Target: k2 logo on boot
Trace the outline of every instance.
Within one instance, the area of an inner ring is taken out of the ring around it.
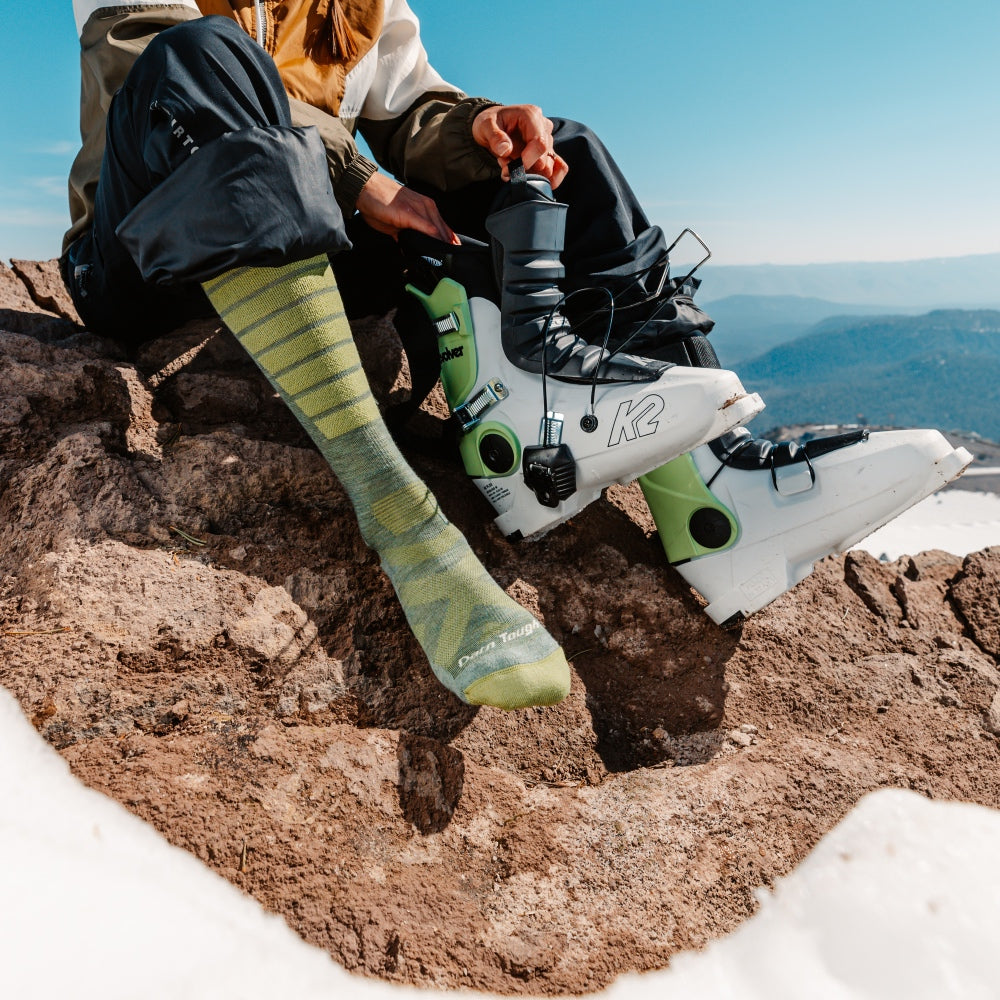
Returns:
[[[648,394],[634,403],[630,400],[621,401],[611,429],[607,447],[612,447],[624,441],[629,442],[655,433],[658,427],[658,418],[664,410],[664,400],[658,394]]]

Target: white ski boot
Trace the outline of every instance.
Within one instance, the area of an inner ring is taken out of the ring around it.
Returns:
[[[733,624],[777,598],[809,574],[815,561],[851,546],[960,475],[973,458],[964,448],[954,448],[936,430],[907,430],[870,433],[865,430],[810,441],[802,446],[756,441],[743,427],[639,479],[668,558],[685,580],[709,602],[704,611],[718,624]]]
[[[501,291],[498,295],[490,247],[470,240],[458,248],[410,235],[406,241],[423,259],[409,270],[408,290],[420,300],[437,329],[443,389],[461,430],[460,448],[466,470],[497,512],[496,524],[506,537],[526,536],[549,530],[586,507],[611,483],[625,483],[751,419],[764,407],[758,395],[747,393],[735,373],[721,369],[684,367],[612,352],[575,336],[559,309],[564,301],[556,283],[564,274],[559,255],[563,247],[566,206],[556,203],[544,178],[511,175],[514,203],[487,218],[487,227],[501,248]]]

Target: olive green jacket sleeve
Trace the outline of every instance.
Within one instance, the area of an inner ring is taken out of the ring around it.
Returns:
[[[404,183],[422,182],[444,191],[453,190],[474,182],[499,177],[500,170],[496,159],[473,139],[472,128],[475,117],[480,111],[497,103],[486,99],[447,94],[426,94],[402,116],[380,120],[359,118],[358,127],[379,163]]]
[[[293,125],[315,125],[323,139],[335,194],[345,216],[353,213],[359,193],[379,165],[404,183],[423,182],[441,190],[452,190],[473,182],[499,176],[497,161],[472,139],[472,122],[479,111],[496,103],[480,98],[449,100],[452,95],[425,95],[405,115],[380,121],[341,119],[295,99],[290,99]],[[361,133],[378,163],[373,162],[359,151],[353,133],[356,126]]]
[[[377,169],[377,165],[359,152],[354,138],[352,128],[353,123],[331,115],[300,100],[290,98],[292,123],[297,126],[313,126],[317,128],[324,144],[335,196],[346,218],[354,212],[357,199],[366,182]]]

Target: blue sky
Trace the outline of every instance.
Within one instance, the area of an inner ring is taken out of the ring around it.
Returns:
[[[707,239],[719,264],[913,259],[1000,251],[1000,4],[995,0],[959,0],[948,6],[917,0],[750,2],[706,0],[696,4],[641,0],[619,5],[591,0],[458,0],[410,0],[422,20],[425,43],[441,75],[470,92],[509,102],[533,101],[551,114],[580,119],[593,126],[616,155],[653,220],[672,233],[689,224]],[[4,142],[0,150],[0,258],[55,256],[67,221],[65,179],[78,139],[78,50],[70,0],[6,3],[0,74]]]

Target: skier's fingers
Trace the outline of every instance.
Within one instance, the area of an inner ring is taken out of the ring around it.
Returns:
[[[553,189],[557,188],[568,172],[568,166],[563,158],[551,151],[541,153],[536,157],[530,154],[527,147],[522,157],[526,170],[532,173],[540,175],[546,178]]]
[[[546,117],[539,106],[532,105],[516,105],[500,109],[500,120],[508,130],[516,129],[527,144],[536,139],[540,140],[551,150],[553,126],[551,120]]]
[[[540,156],[554,153],[552,134],[554,129],[552,123],[537,106],[529,105],[515,108],[517,120],[516,130],[523,140],[522,158]]]
[[[491,131],[489,139],[489,147],[494,156],[498,158],[503,159],[510,157],[514,149],[514,144],[510,136],[500,128],[496,127]]]
[[[533,140],[524,145],[520,157],[526,171],[535,172],[535,167],[546,154],[543,144],[535,140]]]
[[[442,217],[435,201],[400,184],[386,175],[376,173],[371,176],[359,195],[356,204],[358,211],[368,224],[377,231],[396,237],[401,229],[413,229],[448,243],[458,244],[458,238]]]
[[[557,154],[553,154],[553,167],[552,174],[549,178],[551,186],[554,191],[560,185],[567,175],[569,168],[565,160]]]
[[[494,156],[501,158],[510,157],[514,150],[514,143],[511,137],[500,125],[495,117],[488,117],[481,130],[481,144],[486,146]]]
[[[441,215],[437,206],[430,198],[421,198],[421,201],[413,206],[410,220],[417,223],[410,228],[416,228],[447,243],[456,245],[460,242],[457,236]]]
[[[493,106],[479,113],[473,123],[473,135],[477,143],[487,149],[495,156],[499,158],[510,157],[514,152],[514,143],[512,138],[500,123],[500,113],[503,109],[497,106]]]
[[[555,189],[568,173],[567,163],[554,151],[553,122],[536,105],[514,105],[510,106],[492,106],[479,113],[473,123],[473,135],[478,143],[491,151],[498,161],[503,179],[509,180],[509,161],[518,156],[527,171],[544,176]]]
[[[530,169],[531,174],[543,176],[549,183],[553,190],[560,184],[566,172],[565,163],[560,158],[554,155],[548,155],[538,159]]]

